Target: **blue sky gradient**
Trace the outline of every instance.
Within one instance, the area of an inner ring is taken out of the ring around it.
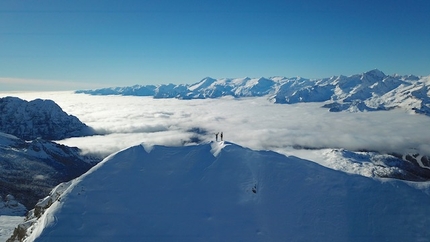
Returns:
[[[353,1],[349,0],[259,1],[252,0],[244,1],[226,0],[210,1],[165,1],[127,0],[123,1],[103,0],[49,0],[41,1],[19,0],[2,0],[0,6],[0,91],[31,89],[44,90],[55,90],[165,83],[194,83],[207,76],[218,78],[226,77],[299,76],[310,78],[320,78],[335,75],[351,75],[377,68],[388,74],[403,74],[430,75],[430,0],[367,0]]]

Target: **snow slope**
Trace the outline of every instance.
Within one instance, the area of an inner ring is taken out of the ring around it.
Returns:
[[[289,157],[270,151],[255,151],[227,142],[214,142],[193,146],[173,147],[140,145],[131,147],[110,156],[82,176],[72,181],[65,191],[28,231],[29,235],[26,241],[312,241],[429,241],[430,211],[427,183],[412,183],[423,188],[418,189],[400,181],[387,179],[373,179],[328,169],[312,162],[294,157]]]
[[[25,217],[15,216],[0,216],[0,241],[5,241],[9,238],[10,238],[13,233],[14,230],[17,225],[23,222],[24,218]]]

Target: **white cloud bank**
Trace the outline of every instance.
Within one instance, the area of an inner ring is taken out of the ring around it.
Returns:
[[[222,131],[226,140],[255,149],[284,151],[291,150],[291,146],[299,146],[321,148],[343,148],[351,150],[372,150],[402,153],[413,148],[423,154],[430,155],[430,118],[422,115],[410,114],[400,110],[358,113],[331,113],[326,109],[320,108],[321,104],[313,103],[288,105],[272,104],[265,98],[234,99],[229,97],[218,99],[192,100],[162,99],[154,99],[150,97],[92,96],[67,92],[54,92],[50,93],[14,93],[14,95],[28,100],[36,98],[52,99],[58,103],[66,112],[75,116],[104,135],[100,136],[67,139],[60,142],[68,145],[79,147],[85,151],[109,154],[132,145],[142,143],[168,145],[179,145],[195,136],[191,129],[198,128],[209,132],[199,134],[200,140],[215,140],[214,132]]]

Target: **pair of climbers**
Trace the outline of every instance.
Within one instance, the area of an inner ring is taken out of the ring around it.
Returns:
[[[216,142],[217,140],[218,142],[218,136],[220,136],[220,140],[223,141],[223,132],[219,132],[215,133]]]

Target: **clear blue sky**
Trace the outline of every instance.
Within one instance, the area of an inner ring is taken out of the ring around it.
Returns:
[[[245,1],[227,0],[208,1],[198,0],[173,1],[169,0],[126,0],[122,1],[104,0],[1,0],[0,8],[0,90],[23,89],[51,90],[167,83],[194,83],[207,76],[218,78],[226,77],[299,76],[310,78],[328,77],[334,75],[351,75],[377,68],[388,74],[403,74],[430,75],[430,0],[303,0],[299,1],[249,0]]]

